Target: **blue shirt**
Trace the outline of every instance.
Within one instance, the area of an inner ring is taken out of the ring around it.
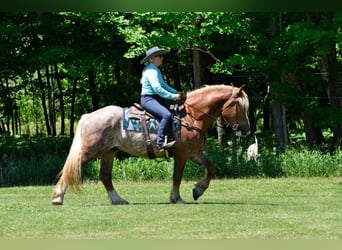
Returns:
[[[144,68],[142,75],[141,81],[140,81],[142,85],[141,95],[158,95],[163,98],[171,100],[174,100],[175,96],[177,92],[174,88],[171,87],[163,80],[162,75],[158,67],[156,66],[152,63],[149,64],[149,65]]]

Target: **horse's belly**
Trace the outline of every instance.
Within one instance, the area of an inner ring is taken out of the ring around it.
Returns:
[[[147,147],[148,147],[147,143],[142,133],[123,131],[124,137],[123,135],[122,142],[116,147],[120,150],[134,156],[140,157],[149,158],[148,153]],[[150,141],[152,148],[153,146],[154,153],[156,157],[161,157],[165,156],[165,152],[159,152],[156,148],[156,144],[157,136],[153,134],[150,134]]]

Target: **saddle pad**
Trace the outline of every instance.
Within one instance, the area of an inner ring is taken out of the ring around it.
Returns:
[[[142,132],[142,128],[140,119],[132,118],[129,111],[130,109],[126,107],[127,108],[123,108],[123,127],[125,130],[137,132],[141,133]],[[146,127],[149,133],[154,134],[158,134],[159,122],[157,119],[151,118],[146,118]],[[174,132],[180,129],[180,125],[179,121],[173,120],[172,125],[172,132]]]
[[[129,108],[124,108],[123,113],[123,126],[125,130],[138,132],[142,132],[142,128],[140,119],[132,118],[130,117]],[[153,134],[157,134],[159,125],[159,122],[155,119],[154,119],[151,118],[146,120],[146,126],[148,131]]]

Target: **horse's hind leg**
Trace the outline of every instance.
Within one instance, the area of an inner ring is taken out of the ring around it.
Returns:
[[[207,159],[203,153],[198,153],[195,159],[192,160],[197,163],[204,167],[206,171],[206,173],[203,179],[195,184],[195,186],[193,189],[193,196],[194,200],[197,200],[204,192],[208,187],[212,178],[214,175],[214,168],[211,162]]]
[[[112,183],[112,170],[115,153],[113,150],[111,150],[101,155],[100,160],[101,158],[101,164],[100,175],[99,177],[105,187],[109,197],[110,198],[113,205],[120,204],[128,204],[127,200],[122,199],[116,191]]]

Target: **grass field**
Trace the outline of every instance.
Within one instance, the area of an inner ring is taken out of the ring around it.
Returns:
[[[193,183],[187,182],[182,183],[181,192],[183,199],[190,203],[183,205],[168,204],[171,182],[120,182],[116,184],[116,188],[123,198],[127,199],[131,204],[127,206],[111,206],[101,183],[83,183],[84,192],[79,193],[68,190],[63,206],[50,206],[50,194],[53,186],[37,186],[0,188],[0,239],[166,239],[342,239],[342,178],[279,178],[277,179],[236,179],[214,180],[204,195],[194,203],[191,196]]]

